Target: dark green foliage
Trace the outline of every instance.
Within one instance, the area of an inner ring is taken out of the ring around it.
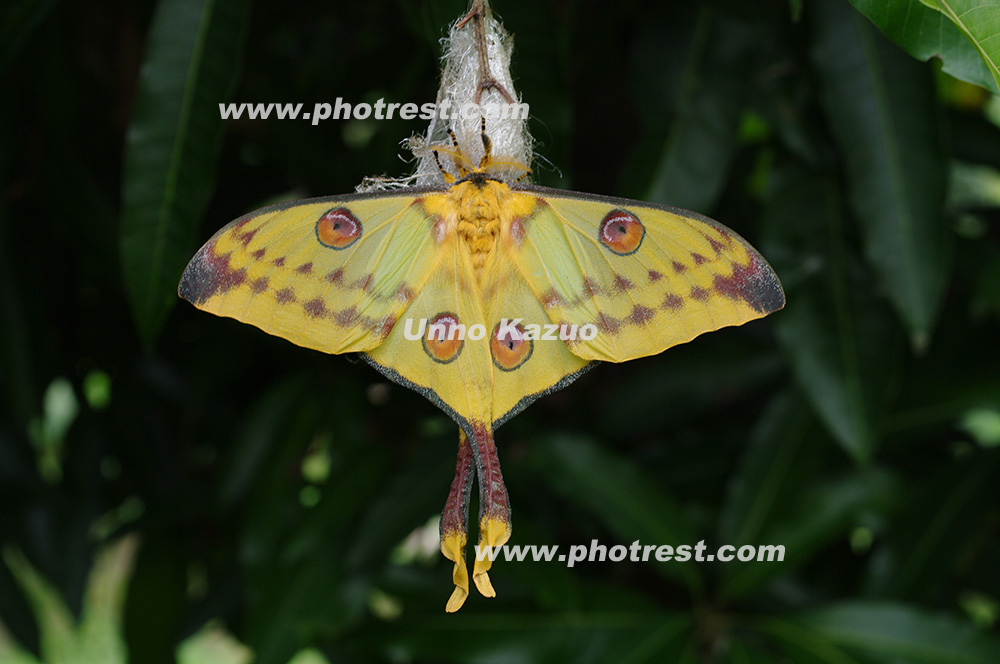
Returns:
[[[784,563],[496,562],[491,576],[499,598],[472,596],[458,615],[444,615],[452,567],[441,556],[401,558],[397,545],[442,509],[453,469],[458,429],[430,404],[349,358],[323,356],[171,299],[184,259],[225,222],[275,199],[347,193],[366,175],[402,175],[400,139],[425,129],[423,121],[219,121],[219,102],[427,102],[435,99],[441,38],[465,2],[288,3],[180,0],[121,2],[18,0],[0,19],[0,543],[23,554],[78,612],[95,549],[113,536],[136,531],[143,538],[125,609],[125,636],[135,664],[171,662],[177,643],[217,618],[265,664],[283,664],[305,646],[317,647],[332,662],[508,662],[987,663],[1000,661],[1000,492],[1000,101],[908,55],[956,57],[945,70],[989,85],[991,79],[951,24],[915,0],[918,20],[940,27],[935,39],[862,0],[494,3],[515,40],[514,79],[531,108],[539,184],[688,206],[726,223],[757,246],[783,279],[789,305],[763,321],[709,335],[655,357],[596,369],[513,419],[497,436],[513,509],[513,544],[632,544],[784,544]],[[38,652],[37,628],[9,568],[0,564],[0,618],[17,640]]]

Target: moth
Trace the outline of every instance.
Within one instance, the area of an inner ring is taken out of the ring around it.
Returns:
[[[498,548],[511,536],[510,508],[494,441],[494,430],[540,397],[563,388],[599,362],[621,362],[658,353],[710,331],[760,318],[785,306],[780,280],[759,253],[732,230],[700,214],[662,205],[535,186],[522,181],[529,170],[512,179],[510,162],[494,159],[483,122],[483,157],[473,165],[456,145],[431,147],[437,160],[450,158],[454,169],[441,168],[442,185],[293,201],[258,209],[221,228],[193,257],[180,280],[179,295],[200,309],[246,322],[301,346],[332,354],[356,353],[392,381],[420,392],[452,418],[460,428],[457,467],[440,523],[441,552],[454,563],[454,589],[445,610],[461,608],[471,588],[466,562],[469,497],[475,477],[479,479],[479,545]],[[491,560],[475,560],[471,578],[484,597],[496,596],[488,575]],[[587,329],[586,334],[549,333]]]

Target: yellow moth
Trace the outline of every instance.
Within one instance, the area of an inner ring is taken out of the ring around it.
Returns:
[[[446,609],[453,612],[463,604],[471,587],[465,561],[469,494],[478,475],[480,496],[479,544],[494,547],[504,545],[511,533],[508,499],[494,443],[494,429],[541,396],[564,387],[597,362],[620,362],[658,353],[706,332],[760,318],[785,306],[784,292],[772,269],[754,248],[728,228],[699,214],[666,206],[539,187],[521,182],[529,167],[494,158],[484,120],[481,131],[482,157],[474,164],[457,143],[429,147],[438,165],[451,161],[452,169],[441,167],[441,184],[281,203],[252,212],[222,228],[194,256],[180,280],[179,295],[205,311],[238,319],[299,345],[328,353],[357,353],[388,378],[423,394],[459,424],[460,440],[456,472],[441,521],[441,549],[454,564],[454,590]],[[475,560],[472,580],[484,596],[495,596],[488,574],[491,560]],[[481,4],[469,14],[481,31]]]

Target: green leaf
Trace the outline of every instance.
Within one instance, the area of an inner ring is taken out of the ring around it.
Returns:
[[[946,465],[938,474],[922,479],[915,490],[908,491],[906,503],[891,523],[887,533],[881,538],[870,560],[868,589],[869,593],[898,598],[930,600],[938,596],[941,586],[951,583],[956,574],[964,575],[964,570],[977,558],[989,558],[990,554],[980,551],[980,539],[984,521],[984,506],[989,504],[995,489],[995,480],[1000,462],[1000,453],[976,454],[960,463]]]
[[[863,17],[839,0],[825,0],[811,4],[813,42],[810,54],[819,76],[821,100],[835,138],[844,156],[852,207],[861,222],[868,260],[878,269],[890,297],[910,331],[915,348],[926,348],[947,279],[949,235],[943,215],[946,179],[935,93],[930,68],[913,61],[884,39]]]
[[[626,194],[690,209],[707,210],[713,207],[723,188],[731,160],[738,146],[738,131],[751,79],[749,72],[756,34],[749,25],[725,15],[708,5],[698,8],[697,15],[679,25],[673,20],[651,20],[645,23],[636,62],[640,68],[658,67],[657,71],[639,80],[675,81],[674,90],[662,95],[652,93],[646,85],[637,92],[639,107],[646,115],[647,136],[639,143],[641,149],[658,151],[641,161],[640,169],[624,178],[626,183],[643,183],[643,187],[629,184],[633,191]],[[660,70],[665,62],[677,63],[680,74],[665,74]]]
[[[775,397],[762,414],[750,437],[746,450],[729,484],[726,501],[719,521],[718,541],[736,546],[763,543],[760,538],[767,524],[784,500],[788,500],[789,480],[795,477],[800,464],[799,453],[804,445],[813,442],[809,432],[815,425],[815,420],[798,392],[788,392]]]
[[[866,664],[860,660],[850,655],[827,639],[797,624],[776,618],[765,618],[758,623],[758,629],[768,636],[788,654],[796,664]]]
[[[36,571],[19,551],[5,550],[3,558],[27,597],[34,612],[39,632],[40,647],[42,658],[51,664],[67,661],[76,648],[75,620],[57,591]]]
[[[122,612],[129,579],[131,575],[138,542],[137,537],[125,537],[98,554],[89,576],[79,625],[59,594],[30,564],[19,552],[5,549],[3,557],[24,591],[34,611],[40,635],[40,648],[43,661],[47,664],[125,664],[127,657],[122,631]],[[0,657],[4,656],[4,649],[17,651],[0,632]]]
[[[248,0],[163,0],[158,4],[150,32],[125,147],[123,182],[123,206],[120,241],[123,275],[140,335],[146,344],[151,346],[175,301],[178,279],[194,248],[198,223],[211,194],[223,127],[218,104],[227,100],[236,82],[248,13]]]
[[[38,660],[28,652],[24,650],[14,641],[13,637],[9,634],[4,626],[2,621],[0,621],[0,663],[5,664],[39,664]]]
[[[686,517],[672,498],[661,490],[652,479],[644,476],[636,465],[603,449],[590,439],[574,436],[559,435],[539,442],[534,447],[536,467],[541,469],[549,483],[570,501],[590,511],[624,542],[629,543],[638,540],[642,543],[673,544],[695,544],[693,532]],[[668,576],[682,578],[694,592],[701,588],[701,579],[692,562],[656,562],[651,560],[653,566]]]
[[[448,486],[452,475],[450,447],[436,446],[434,452],[426,452],[415,458],[381,485],[378,493],[367,505],[357,537],[352,540],[347,560],[348,567],[355,571],[380,565],[388,558],[391,551],[415,526],[440,509],[442,488]]]
[[[723,568],[726,576],[720,595],[725,598],[743,597],[773,578],[785,575],[809,562],[819,550],[845,535],[865,510],[882,509],[893,502],[899,491],[898,483],[884,472],[870,471],[862,473],[856,472],[812,486],[791,498],[792,508],[790,512],[770,521],[757,543],[784,547],[784,560],[778,560],[742,563],[730,562]]]
[[[1000,2],[996,0],[920,0],[924,5],[934,8],[943,14],[957,26],[978,50],[994,79],[994,91],[1000,84]]]
[[[407,661],[462,662],[617,662],[635,664],[642,662],[698,662],[685,656],[692,629],[692,618],[689,612],[638,611],[618,609],[565,613],[491,611],[480,615],[464,609],[455,615],[415,615],[404,630],[398,626],[369,628],[366,632],[354,635],[368,644],[364,653],[381,652],[384,659]],[[360,661],[359,656],[341,658],[345,661]]]
[[[877,414],[893,373],[894,345],[891,314],[870,294],[870,277],[849,250],[846,227],[838,191],[828,178],[807,173],[788,173],[794,166],[782,170],[764,213],[764,240],[786,290],[788,305],[774,321],[779,340],[791,361],[796,380],[835,439],[856,462],[864,465],[872,460],[878,443]]]
[[[248,494],[264,469],[268,467],[268,457],[279,444],[290,444],[289,433],[296,412],[308,396],[312,386],[303,374],[293,374],[283,380],[275,382],[253,403],[246,406],[243,420],[236,432],[234,444],[220,465],[221,469],[216,483],[220,505],[229,509]]]
[[[624,438],[640,435],[646,432],[680,427],[700,418],[711,417],[720,409],[720,400],[725,393],[753,394],[767,385],[785,370],[784,361],[779,352],[744,340],[723,334],[702,336],[697,347],[683,346],[671,349],[669,354],[636,363],[631,368],[630,380],[617,387],[619,398],[635,406],[634,416],[624,420],[610,411],[599,412],[602,428]]]
[[[207,624],[201,630],[181,643],[177,649],[177,664],[249,664],[253,658],[253,652],[247,647],[239,642],[222,627],[216,624]]]
[[[727,635],[725,650],[715,661],[719,664],[772,664],[776,661],[772,653],[744,642],[734,635]],[[796,660],[796,664],[809,664],[804,660]]]
[[[370,569],[388,558],[390,545],[385,545],[380,560],[360,561],[369,567],[350,567],[346,561],[354,546],[371,551],[384,543],[383,529],[362,528],[371,538],[358,543],[359,524],[383,493],[383,482],[390,473],[387,445],[372,445],[361,425],[364,397],[348,382],[337,382],[323,387],[290,380],[254,407],[259,411],[248,415],[243,433],[252,434],[256,423],[262,423],[264,441],[247,441],[256,458],[255,469],[244,468],[238,472],[252,483],[240,544],[249,592],[260,598],[244,619],[242,635],[254,651],[258,661],[284,663],[317,633],[331,634],[358,620],[365,610],[371,582]],[[303,456],[312,444],[326,437],[331,455],[331,473],[323,484],[313,485],[300,475]],[[311,489],[319,499],[311,505],[302,504],[302,490]],[[389,528],[398,528],[393,544],[403,537],[405,523],[389,523]],[[270,408],[284,408],[279,417],[263,417]],[[429,511],[440,509],[438,496]],[[445,478],[449,463],[440,466]],[[428,512],[422,512],[419,522],[426,519]],[[343,404],[330,410],[329,403]]]
[[[956,78],[979,85],[995,93],[1000,92],[995,74],[987,65],[976,46],[963,32],[944,15],[931,9],[932,3],[924,3],[920,0],[850,0],[852,5],[870,19],[882,32],[914,57],[925,62],[934,57],[941,59],[943,70]]]
[[[929,614],[901,604],[855,601],[833,605],[796,619],[795,623],[832,646],[847,652],[879,657],[881,661],[897,661],[912,664],[981,664],[1000,661],[1000,641],[994,636],[977,630],[970,624],[950,616]]]
[[[122,617],[129,581],[132,574],[139,541],[138,536],[127,536],[100,552],[96,558],[88,580],[80,622],[80,651],[91,654],[93,662],[126,662],[127,655],[122,634]]]
[[[330,664],[328,659],[323,656],[318,650],[312,649],[308,649],[298,652],[288,664]]]

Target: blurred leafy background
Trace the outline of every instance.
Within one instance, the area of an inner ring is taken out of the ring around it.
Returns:
[[[783,544],[783,563],[497,563],[494,601],[473,596],[458,615],[444,615],[451,566],[435,552],[435,526],[454,466],[455,427],[429,403],[351,359],[319,355],[230,320],[204,315],[174,298],[179,271],[201,242],[229,220],[273,200],[350,192],[363,176],[406,173],[399,140],[424,128],[422,122],[219,120],[219,102],[433,101],[445,26],[465,11],[464,0],[276,3],[241,0],[13,0],[0,10],[0,543],[0,663],[239,662],[458,662],[1000,663],[1000,352],[1000,72],[1000,8],[994,1],[936,0],[573,1],[493,3],[515,40],[514,79],[531,108],[539,184],[669,203],[709,214],[743,234],[772,262],[787,289],[788,307],[765,320],[708,335],[659,356],[590,372],[569,388],[540,401],[499,431],[498,441],[514,512],[514,544],[644,543]]]

